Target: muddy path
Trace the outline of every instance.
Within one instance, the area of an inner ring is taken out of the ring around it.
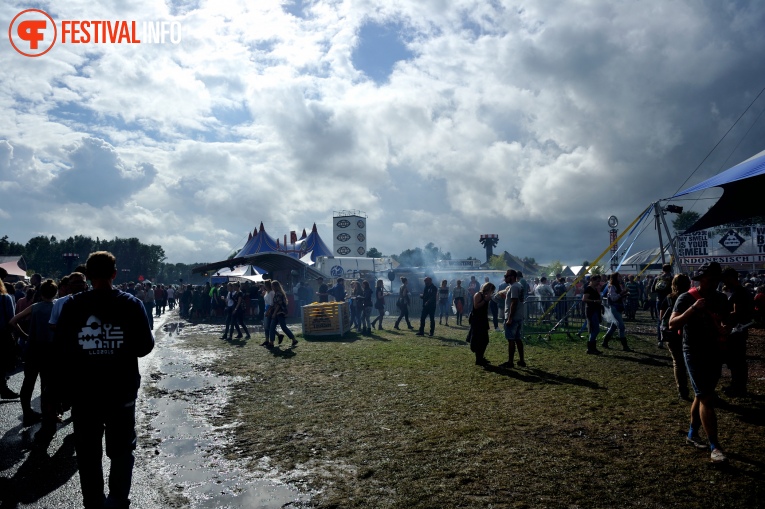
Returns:
[[[287,483],[278,471],[265,469],[253,474],[245,468],[253,459],[244,456],[231,461],[233,428],[248,423],[236,423],[226,426],[214,426],[211,422],[219,415],[232,396],[231,386],[238,381],[233,377],[222,376],[211,371],[210,366],[225,352],[212,349],[189,349],[184,344],[187,336],[202,334],[220,334],[220,325],[194,324],[179,320],[175,311],[156,320],[156,349],[141,362],[142,386],[138,411],[139,454],[149,470],[164,480],[171,507],[208,508],[261,508],[306,507],[310,505],[310,494]]]

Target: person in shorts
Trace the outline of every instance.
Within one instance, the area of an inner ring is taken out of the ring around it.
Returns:
[[[701,448],[707,448],[698,433],[701,426],[705,431],[711,452],[711,462],[716,463],[726,462],[727,458],[721,448],[718,436],[717,419],[714,406],[716,398],[715,390],[721,374],[721,346],[727,333],[726,328],[730,313],[729,303],[725,295],[716,290],[723,273],[718,262],[710,262],[703,265],[696,271],[691,279],[700,283],[699,287],[682,294],[676,300],[668,327],[676,330],[683,328],[683,354],[689,377],[695,396],[691,406],[691,422],[686,440],[688,444]]]

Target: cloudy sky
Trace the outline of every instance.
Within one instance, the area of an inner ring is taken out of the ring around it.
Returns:
[[[646,207],[765,149],[764,93],[694,175],[682,185],[765,86],[765,3],[758,1],[500,1],[440,0],[268,1],[144,0],[11,2],[0,5],[0,33],[7,34],[12,18],[25,8],[40,7],[57,20],[178,21],[182,27],[181,44],[59,44],[38,59],[20,56],[4,34],[0,53],[0,233],[22,244],[34,235],[132,237],[163,246],[170,262],[214,261],[227,257],[261,221],[273,237],[316,225],[330,244],[332,210],[359,209],[368,214],[368,246],[389,254],[433,242],[456,257],[481,256],[480,233],[499,233],[498,251],[571,264],[593,259],[608,245],[606,218],[613,213],[626,226]],[[682,205],[703,212],[711,205],[710,196]],[[648,248],[658,243],[652,226],[639,241]]]

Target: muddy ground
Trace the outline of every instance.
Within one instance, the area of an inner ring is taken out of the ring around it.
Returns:
[[[719,401],[720,436],[732,460],[725,468],[711,468],[708,454],[685,446],[689,403],[677,400],[668,352],[657,348],[648,313],[628,325],[631,352],[612,349],[599,358],[584,355],[584,340],[573,335],[536,336],[530,328],[526,354],[528,367],[509,370],[496,367],[507,358],[506,343],[500,333],[493,333],[487,355],[493,364],[485,369],[476,366],[464,341],[466,327],[438,326],[435,337],[415,337],[411,332],[391,330],[392,319],[370,337],[351,333],[342,338],[302,338],[297,348],[264,349],[260,333],[247,340],[218,340],[218,326],[186,325],[176,345],[194,359],[193,372],[212,372],[215,382],[176,396],[193,402],[187,412],[203,414],[219,436],[201,456],[204,461],[240,466],[242,483],[224,486],[229,496],[247,492],[249,483],[264,479],[304,496],[286,501],[283,506],[338,507],[755,507],[765,505],[765,411],[762,331],[753,331],[749,344],[750,396]],[[224,385],[226,395],[207,407],[210,394],[217,394]],[[148,428],[145,435],[149,441],[158,431]],[[729,373],[724,369],[721,386],[728,382]],[[160,373],[156,390],[163,390]]]

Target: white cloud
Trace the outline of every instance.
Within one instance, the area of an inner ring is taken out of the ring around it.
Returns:
[[[56,15],[66,18],[176,20],[184,25],[181,45],[59,46],[38,60],[0,51],[0,102],[0,185],[12,195],[2,209],[13,218],[12,239],[23,243],[36,232],[137,237],[164,247],[170,261],[211,261],[225,257],[262,220],[273,236],[319,224],[320,233],[330,242],[329,217],[334,209],[361,209],[369,213],[369,245],[390,254],[432,242],[456,256],[482,256],[478,234],[500,233],[498,249],[542,260],[560,259],[571,264],[594,258],[608,241],[603,221],[610,214],[631,219],[653,200],[672,194],[760,90],[763,66],[765,7],[759,3],[709,4],[652,1],[636,3],[536,2],[521,7],[482,1],[311,2],[300,18],[284,12],[279,1],[94,3],[70,0],[56,3]],[[352,65],[360,27],[368,21],[400,26],[413,58],[396,63],[387,84],[377,86]],[[742,126],[693,180],[716,173],[745,131]],[[755,143],[765,131],[760,121],[739,147],[728,166],[764,148]],[[14,213],[28,199],[39,204],[34,214]],[[21,4],[0,6],[0,18],[11,19]]]

